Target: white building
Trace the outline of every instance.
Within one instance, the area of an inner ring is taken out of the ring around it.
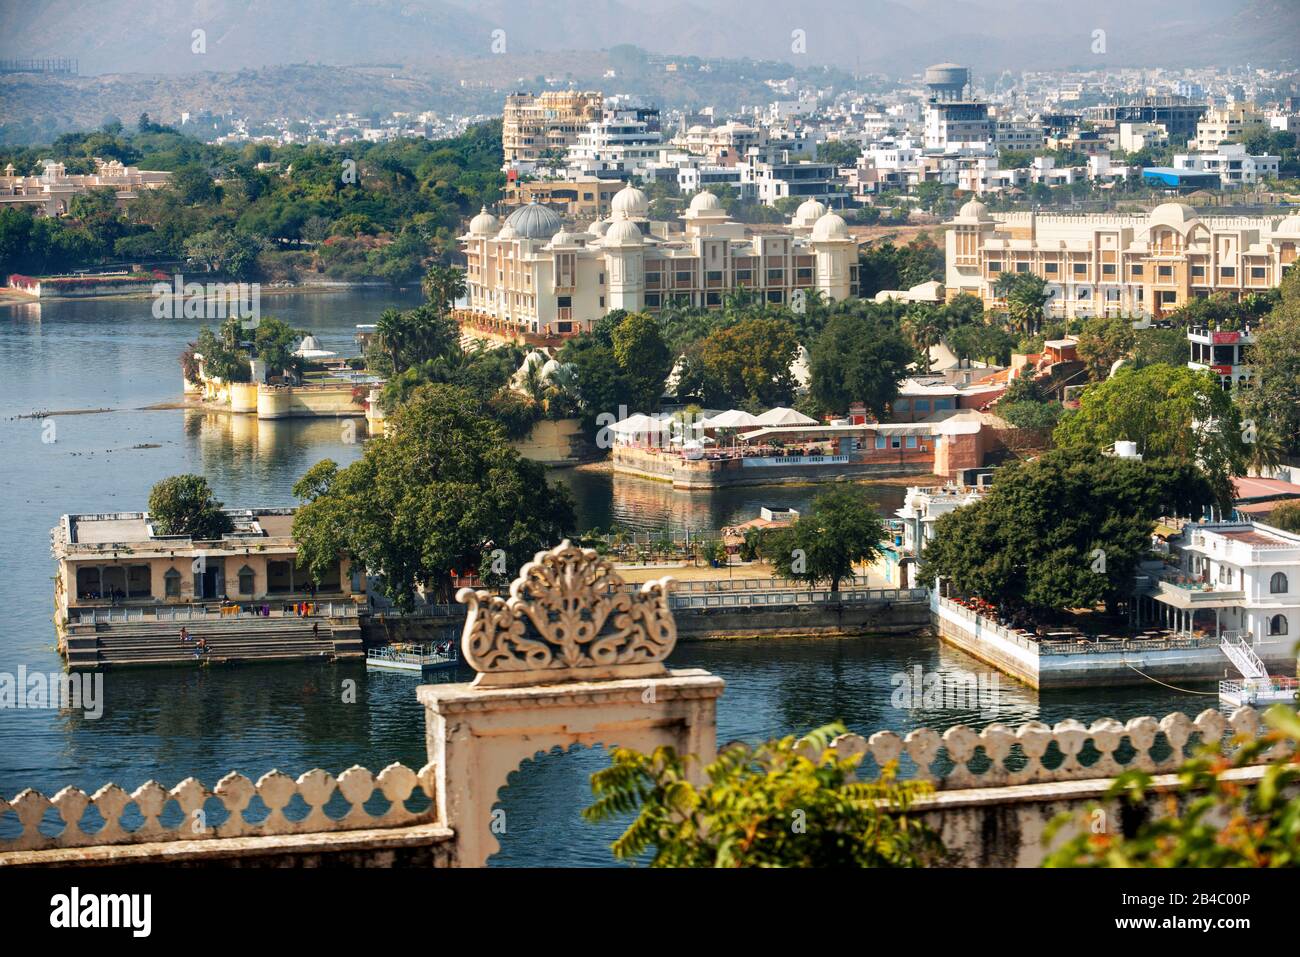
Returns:
[[[1217,173],[1224,188],[1255,184],[1265,179],[1276,178],[1279,171],[1280,157],[1271,155],[1250,156],[1242,143],[1226,143],[1219,146],[1216,152],[1202,152],[1174,155],[1174,169],[1198,172]]]
[[[568,151],[568,167],[575,174],[606,178],[626,178],[633,175],[642,175],[648,163],[659,158],[662,140],[660,132],[639,116],[637,109],[605,110],[601,119],[587,124]]]
[[[1144,566],[1137,593],[1147,601],[1142,613],[1187,633],[1226,634],[1247,639],[1265,662],[1284,662],[1292,674],[1296,659],[1295,647],[1300,634],[1300,536],[1254,522],[1191,523],[1169,541],[1170,557],[1175,564],[1162,568]]]

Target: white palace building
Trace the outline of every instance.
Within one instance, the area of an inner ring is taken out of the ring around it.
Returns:
[[[1068,318],[1104,315],[1163,316],[1193,299],[1224,292],[1238,298],[1276,286],[1300,249],[1300,215],[1200,216],[1192,207],[1179,203],[1165,203],[1145,214],[1042,214],[1030,212],[991,214],[983,203],[973,199],[962,206],[946,234],[946,294],[949,299],[961,293],[975,294],[991,309],[1000,302],[993,288],[1001,273],[1033,273],[1048,282],[1048,315]]]
[[[842,218],[813,199],[802,204],[789,225],[756,233],[729,219],[714,193],[700,192],[693,197],[680,225],[649,220],[647,197],[631,185],[613,196],[611,217],[574,232],[567,229],[559,215],[539,203],[519,207],[502,223],[485,209],[471,220],[468,232],[460,238],[466,261],[466,308],[457,311],[461,323],[509,336],[561,337],[585,331],[612,309],[654,312],[673,303],[705,308],[720,307],[728,294],[743,289],[766,303],[793,304],[799,290],[816,290],[827,300],[842,300],[857,292],[857,246]]]

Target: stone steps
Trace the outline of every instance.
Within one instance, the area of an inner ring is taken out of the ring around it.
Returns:
[[[70,635],[67,642],[68,663],[71,667],[92,668],[179,664],[302,660],[362,657],[364,653],[358,625],[353,621],[340,621],[335,628],[327,618],[249,618],[212,621],[186,621],[101,623],[94,634]],[[202,656],[195,656],[196,640],[201,637],[207,641],[207,652]],[[181,627],[186,627],[191,640],[183,642],[179,635]],[[313,625],[318,627],[318,634],[313,634]]]

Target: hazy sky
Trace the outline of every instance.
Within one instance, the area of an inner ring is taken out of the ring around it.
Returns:
[[[652,51],[685,55],[763,58],[887,73],[913,72],[938,59],[956,59],[982,70],[1059,65],[1089,68],[1140,63],[1180,65],[1217,60],[1228,63],[1296,57],[1300,44],[1300,3],[1295,0],[1086,0],[821,0],[803,5],[786,0],[93,0],[0,0],[0,57],[68,56],[79,59],[82,73],[227,71],[287,63],[398,63],[417,68],[447,55],[525,54],[536,51],[585,51],[631,42]]]

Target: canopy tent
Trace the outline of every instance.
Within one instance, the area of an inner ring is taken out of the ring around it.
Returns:
[[[702,420],[700,424],[707,429],[718,429],[722,428],[733,429],[762,425],[758,418],[745,411],[732,409],[721,413],[713,417]]]
[[[819,425],[818,420],[787,407],[776,407],[765,412],[756,417],[756,424],[765,426]]]

